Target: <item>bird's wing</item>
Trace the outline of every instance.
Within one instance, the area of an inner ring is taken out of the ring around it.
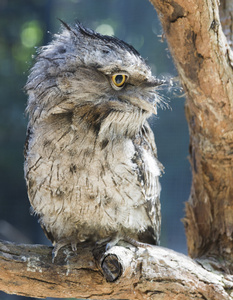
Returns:
[[[152,131],[148,123],[145,123],[140,134],[137,135],[133,141],[135,148],[135,154],[133,160],[136,165],[136,171],[138,175],[138,180],[144,193],[145,199],[144,205],[146,212],[151,224],[138,238],[143,242],[158,244],[159,242],[159,238],[161,221],[160,204],[160,189],[159,177],[163,171],[163,167],[161,163],[157,160],[157,151],[156,146],[154,140],[154,136]]]

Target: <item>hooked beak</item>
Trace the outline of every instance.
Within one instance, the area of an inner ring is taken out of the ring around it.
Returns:
[[[122,93],[120,98],[125,101],[131,103],[132,105],[137,107],[151,114],[157,114],[157,106],[160,102],[160,98],[156,90],[157,90],[158,86],[162,85],[165,81],[157,79],[158,78],[152,77],[150,79],[141,83],[140,85],[136,86],[131,86],[128,88],[124,89]]]
[[[143,87],[148,88],[146,87],[151,88],[155,87],[153,88],[155,88],[165,83],[167,81],[159,79],[155,77],[152,77],[152,79],[144,82],[142,84]]]
[[[157,113],[157,105],[160,101],[159,95],[158,94],[156,90],[158,86],[159,86],[165,83],[165,80],[161,80],[155,77],[152,77],[151,79],[147,81],[142,83],[141,87],[144,89],[145,93],[145,97],[143,100],[143,106],[145,106],[145,109],[150,112],[156,115]]]

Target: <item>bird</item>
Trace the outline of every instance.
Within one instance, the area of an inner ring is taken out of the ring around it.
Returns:
[[[27,134],[24,153],[25,157],[24,170],[29,200],[31,205],[31,213],[37,216],[39,222],[47,237],[53,244],[53,259],[57,256],[59,249],[69,245],[74,252],[78,245],[85,242],[98,243],[106,242],[109,249],[121,240],[134,244],[137,243],[159,245],[161,221],[160,195],[161,187],[159,178],[163,172],[163,167],[157,157],[157,150],[153,133],[147,118],[157,114],[157,108],[161,102],[158,90],[163,81],[152,75],[151,69],[134,47],[115,37],[100,34],[78,22],[72,25],[62,22],[62,30],[53,37],[52,41],[39,49],[29,74],[25,89],[28,96],[26,111],[28,118]]]

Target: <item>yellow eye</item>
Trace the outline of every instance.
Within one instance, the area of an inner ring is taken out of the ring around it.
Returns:
[[[124,85],[127,79],[127,76],[123,74],[116,74],[112,76],[112,79],[113,87],[118,88],[122,88]]]

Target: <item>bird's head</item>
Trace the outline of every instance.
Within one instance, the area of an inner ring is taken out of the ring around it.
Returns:
[[[59,114],[74,111],[78,114],[83,114],[91,123],[92,119],[101,121],[113,112],[120,113],[144,115],[147,119],[151,114],[156,113],[156,107],[160,100],[157,92],[157,88],[162,82],[152,76],[150,68],[135,49],[126,43],[116,38],[99,34],[77,23],[73,28],[64,23],[64,28],[61,34],[56,35],[53,41],[48,45],[41,48],[37,57],[36,62],[32,69],[27,82],[26,89],[29,95],[28,105],[27,109],[29,116],[35,120],[47,117],[52,114]]]

